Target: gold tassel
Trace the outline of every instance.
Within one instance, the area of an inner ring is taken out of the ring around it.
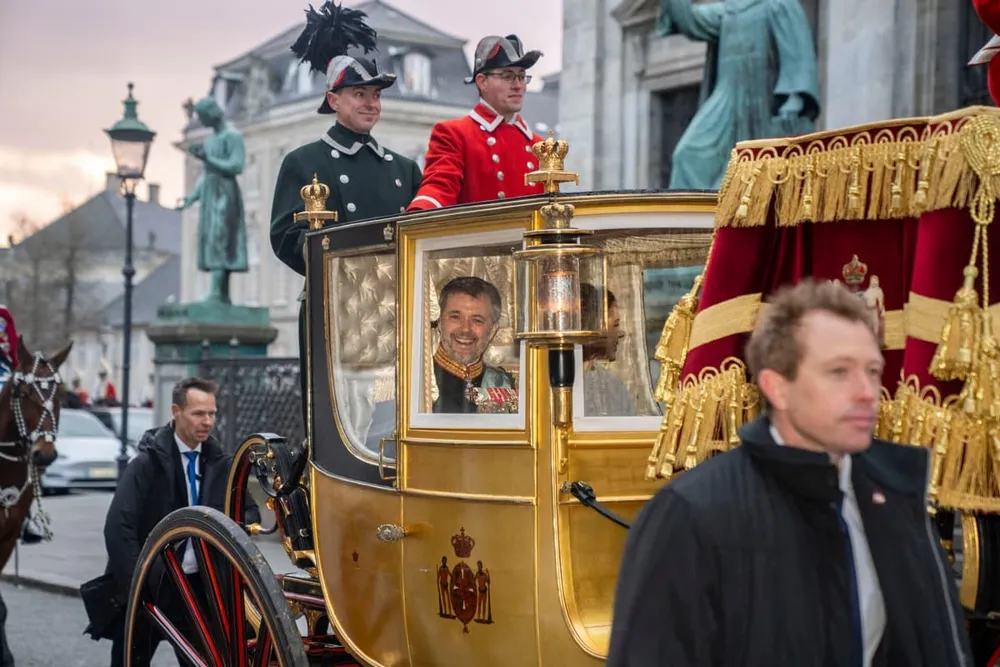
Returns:
[[[917,191],[914,197],[914,204],[921,209],[927,204],[927,195],[930,185],[930,174],[936,156],[937,146],[937,139],[931,139],[925,146],[924,154],[921,156],[919,178]]]
[[[804,220],[811,220],[813,216],[813,177],[815,170],[815,166],[812,155],[810,156],[805,167],[805,178],[803,187],[802,208],[802,213],[801,218]]]
[[[940,490],[943,479],[944,461],[946,452],[947,452],[953,414],[950,410],[945,409],[937,413],[938,418],[942,420],[941,428],[934,445],[932,456],[932,471],[929,488],[929,496],[932,501],[936,501]]]
[[[941,339],[930,364],[930,373],[940,380],[964,379],[972,369],[973,353],[980,339],[982,319],[979,315],[978,295],[975,289],[975,280],[978,275],[978,269],[971,264],[963,270],[964,278],[963,285],[956,293],[953,303],[950,307],[942,330]]]
[[[759,176],[762,167],[760,162],[755,162],[752,168],[751,174],[747,180],[744,192],[740,200],[740,203],[736,213],[736,218],[741,220],[746,218],[749,212],[749,206],[751,202],[753,192],[756,181]]]
[[[902,186],[904,173],[906,169],[907,158],[906,153],[906,144],[901,144],[896,159],[895,172],[891,189],[891,200],[890,211],[893,213],[898,212],[902,206]]]
[[[861,204],[861,189],[860,184],[861,156],[860,147],[856,146],[852,149],[850,176],[850,182],[848,192],[848,218],[854,218],[860,214]]]
[[[693,323],[697,308],[697,294],[703,280],[703,275],[699,275],[695,279],[691,290],[680,298],[668,317],[661,332],[661,336],[654,353],[655,359],[661,362],[660,373],[654,395],[658,402],[666,402],[677,387],[688,350]]]

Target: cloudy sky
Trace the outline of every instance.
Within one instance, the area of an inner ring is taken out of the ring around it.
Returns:
[[[309,0],[170,0],[163,2],[112,0],[49,0],[45,2],[0,1],[0,100],[3,106],[0,125],[0,242],[4,244],[12,217],[19,212],[46,223],[58,215],[65,202],[80,203],[103,187],[105,171],[115,169],[104,130],[121,117],[127,82],[134,81],[140,118],[157,133],[147,169],[147,180],[162,184],[162,202],[172,202],[182,194],[182,155],[174,146],[184,121],[183,100],[207,94],[214,67],[300,22]],[[482,35],[518,33],[528,48],[540,48],[546,55],[532,71],[539,76],[561,69],[562,3],[556,0],[507,0],[489,5],[489,11],[472,10],[470,0],[388,0],[389,4],[445,32],[467,40],[467,55]],[[348,6],[359,4],[358,0],[345,0]]]

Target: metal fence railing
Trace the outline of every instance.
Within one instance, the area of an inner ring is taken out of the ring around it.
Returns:
[[[232,453],[247,436],[257,432],[270,432],[287,438],[290,443],[299,443],[306,436],[302,417],[299,358],[239,357],[235,355],[227,357],[203,357],[200,361],[200,377],[214,381],[218,386],[216,435],[226,450]]]

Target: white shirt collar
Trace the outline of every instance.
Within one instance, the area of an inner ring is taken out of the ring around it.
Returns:
[[[850,454],[841,456],[841,464],[837,466],[838,470],[838,474],[839,486],[842,492],[853,496],[853,486],[850,482],[852,465]],[[776,444],[780,446],[785,446],[785,443],[775,427],[772,423],[769,427],[770,433]]]
[[[201,453],[202,443],[200,443],[193,449],[192,449],[180,439],[175,431],[174,436],[175,442],[183,458],[185,453],[193,451],[200,454]]]

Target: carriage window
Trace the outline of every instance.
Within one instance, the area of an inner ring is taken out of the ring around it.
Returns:
[[[521,398],[519,390],[521,370],[520,345],[514,341],[514,273],[513,252],[520,249],[523,229],[419,241],[417,247],[414,330],[412,422],[414,426],[520,428]]]
[[[395,253],[329,258],[328,285],[330,309],[329,336],[332,363],[331,374],[337,419],[347,444],[354,454],[371,462],[378,462],[380,441],[384,438],[392,438],[396,419],[395,374],[396,354]],[[394,458],[395,445],[387,440],[383,459],[390,463]]]
[[[586,417],[609,417],[662,416],[662,407],[653,397],[659,374],[659,363],[655,358],[655,351],[665,322],[675,304],[691,287],[704,266],[711,240],[711,231],[675,229],[643,233],[632,231],[596,232],[591,241],[602,248],[606,256],[607,278],[607,335],[596,343],[584,346],[577,352],[583,368],[577,374],[575,412]],[[581,292],[584,323],[588,328],[594,324],[586,320],[599,291],[584,285]]]

